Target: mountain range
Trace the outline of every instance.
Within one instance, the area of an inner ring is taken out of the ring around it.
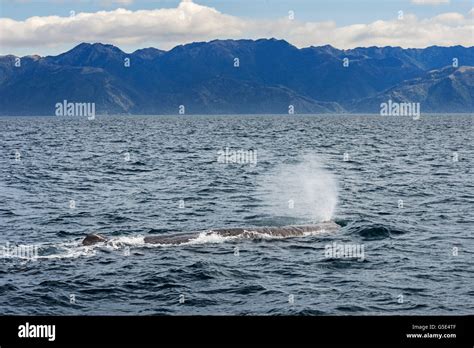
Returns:
[[[271,39],[253,40],[218,40],[180,45],[168,51],[151,48],[141,49],[128,54],[113,45],[83,43],[66,52],[56,56],[27,56],[19,58],[12,55],[0,56],[0,115],[55,115],[55,104],[67,101],[81,103],[95,103],[96,114],[178,114],[181,109],[187,114],[284,114],[289,112],[291,104],[295,114],[314,113],[379,113],[381,102],[420,102],[421,113],[454,112],[466,113],[474,111],[474,47],[455,46],[451,47],[432,46],[422,49],[405,49],[398,47],[371,47],[342,50],[329,46],[298,48],[283,40]]]

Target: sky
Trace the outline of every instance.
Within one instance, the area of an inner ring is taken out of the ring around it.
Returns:
[[[168,50],[178,45],[196,41],[207,41],[215,39],[252,39],[273,37],[286,40],[297,47],[319,46],[328,44],[343,49],[365,46],[427,47],[432,45],[447,46],[457,45],[474,46],[474,0],[251,0],[46,0],[0,0],[0,55],[13,54],[20,56],[32,54],[51,55],[62,53],[82,42],[99,42],[113,44],[127,52],[146,47],[153,47]]]

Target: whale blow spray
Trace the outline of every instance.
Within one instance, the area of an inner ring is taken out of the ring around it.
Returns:
[[[315,222],[331,220],[335,211],[337,203],[337,182],[333,175],[321,165],[321,163],[316,156],[304,156],[301,162],[294,164],[284,164],[277,167],[267,175],[265,176],[260,184],[259,198],[263,199],[263,209],[267,214],[305,219],[310,219]]]

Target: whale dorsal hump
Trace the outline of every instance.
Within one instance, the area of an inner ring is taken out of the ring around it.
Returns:
[[[83,245],[92,245],[103,242],[106,242],[107,240],[106,238],[100,235],[96,234],[88,234],[82,242]]]

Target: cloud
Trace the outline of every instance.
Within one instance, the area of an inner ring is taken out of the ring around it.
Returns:
[[[188,0],[182,2],[175,8],[133,11],[121,8],[110,11],[100,11],[93,13],[79,13],[72,17],[47,16],[43,17],[31,17],[21,22],[7,18],[0,18],[0,43],[3,51],[25,48],[52,48],[67,45],[71,46],[81,42],[99,42],[115,44],[119,46],[138,47],[149,45],[164,49],[168,49],[180,44],[196,41],[205,41],[214,39],[274,37],[284,39],[299,47],[330,44],[339,48],[351,48],[359,46],[382,46],[423,47],[434,45],[450,46],[459,44],[466,46],[474,46],[472,34],[474,27],[471,15],[452,12],[441,14],[431,18],[419,19],[411,14],[405,14],[403,19],[381,20],[366,24],[358,24],[339,26],[334,21],[316,22],[307,22],[291,20],[287,17],[276,19],[246,19],[224,14],[211,7],[200,5]]]
[[[128,6],[134,3],[134,0],[100,0],[101,5],[104,6],[111,6],[115,5],[124,6]]]
[[[449,4],[450,2],[450,0],[411,0],[411,3],[419,5],[434,5],[445,4]]]
[[[99,0],[102,6],[103,5],[114,5],[114,4],[126,6],[134,3],[134,0]],[[82,0],[48,0],[52,3],[65,3],[70,2],[68,3],[81,2],[85,2]],[[7,1],[21,3],[30,3],[36,0],[4,0],[2,1]]]

